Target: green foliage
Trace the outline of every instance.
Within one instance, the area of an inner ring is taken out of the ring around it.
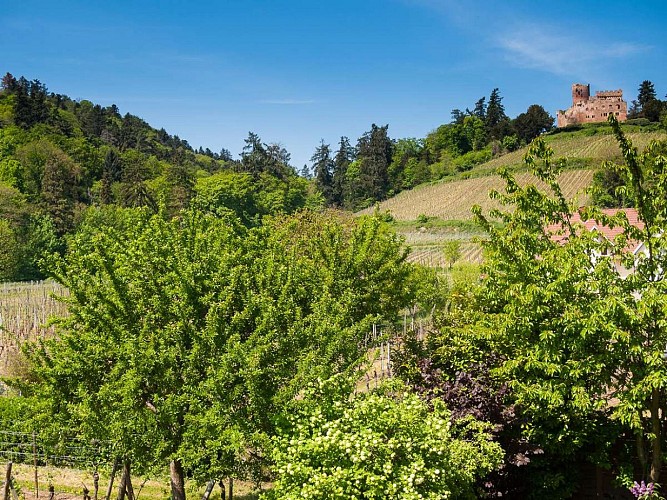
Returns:
[[[471,151],[456,158],[451,161],[451,164],[457,172],[462,172],[471,170],[475,166],[483,163],[491,159],[492,153],[490,149],[485,149],[478,151]]]
[[[25,394],[38,396],[45,406],[36,418],[47,430],[70,429],[82,437],[109,440],[119,455],[131,458],[140,469],[178,457],[196,479],[258,473],[263,465],[268,436],[272,435],[275,415],[291,403],[307,381],[355,368],[366,353],[365,337],[373,321],[391,321],[413,295],[406,278],[410,271],[401,240],[376,218],[342,221],[335,216],[304,213],[296,217],[270,219],[263,226],[247,231],[235,222],[196,212],[183,212],[178,219],[166,220],[143,209],[108,208],[89,211],[64,257],[51,257],[49,270],[69,291],[68,316],[57,321],[59,335],[27,349],[32,369],[27,379],[13,381]]]
[[[414,395],[404,392],[399,386],[387,387],[380,392],[358,395],[350,399],[350,381],[333,378],[306,390],[303,403],[288,417],[288,425],[276,440],[275,458],[278,476],[273,489],[263,498],[300,499],[407,499],[476,498],[475,480],[499,465],[502,451],[498,445],[489,441],[488,427],[471,419],[452,423],[450,413],[441,405],[436,403],[432,409]]]
[[[513,120],[513,126],[519,138],[525,143],[529,143],[535,138],[542,134],[551,130],[554,125],[554,118],[540,105],[534,104],[529,106],[526,112],[519,115]]]
[[[7,220],[0,219],[0,281],[7,281],[14,278],[17,274],[19,264],[20,246],[15,233]]]
[[[581,229],[572,219],[573,208],[563,197],[555,177],[561,168],[541,139],[533,143],[526,161],[552,193],[542,192],[533,186],[521,187],[505,172],[506,192],[493,195],[512,210],[492,212],[504,225],[494,229],[477,209],[477,217],[490,236],[487,246],[486,277],[478,299],[486,316],[484,323],[493,325],[504,359],[498,374],[509,382],[515,403],[526,419],[523,434],[550,454],[563,457],[580,455],[584,445],[597,452],[588,456],[604,463],[609,442],[618,434],[617,424],[632,429],[641,445],[637,452],[644,471],[656,482],[662,461],[662,415],[657,408],[664,384],[664,350],[667,334],[662,326],[665,294],[663,280],[654,279],[665,269],[662,233],[667,211],[664,184],[666,158],[653,147],[640,156],[612,118],[611,122],[627,164],[617,167],[627,197],[637,207],[643,226],[634,226],[621,214],[614,217],[590,210],[583,217],[596,219],[601,225],[620,227],[622,233],[612,242]],[[627,250],[628,242],[643,242],[644,250],[635,255]],[[555,241],[554,234],[568,235],[566,241]],[[649,441],[652,451],[643,449]]]
[[[461,258],[461,241],[453,239],[446,241],[443,245],[443,252],[446,262],[448,263],[449,269]]]

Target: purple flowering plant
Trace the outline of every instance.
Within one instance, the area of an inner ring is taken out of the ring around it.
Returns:
[[[659,489],[659,484],[651,482],[647,484],[643,481],[639,483],[635,481],[629,491],[634,495],[634,497],[640,500],[655,500],[662,499],[657,490]]]

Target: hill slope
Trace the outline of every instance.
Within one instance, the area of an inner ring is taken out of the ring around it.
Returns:
[[[488,198],[489,191],[493,189],[502,190],[505,182],[495,173],[500,167],[521,168],[528,148],[523,148],[517,151],[495,158],[456,178],[419,186],[411,190],[402,192],[396,196],[378,204],[380,211],[390,211],[395,220],[404,221],[415,220],[421,215],[440,218],[446,220],[466,220],[471,218],[470,208],[477,203],[486,211],[496,205]],[[579,131],[561,133],[546,137],[547,144],[553,148],[556,157],[566,158],[570,164],[586,164],[589,168],[568,170],[561,174],[561,185],[567,198],[576,199],[576,204],[586,204],[589,200],[584,190],[591,184],[595,167],[601,165],[604,161],[620,159],[620,151],[613,136],[604,133],[587,136]],[[654,140],[667,140],[667,132],[631,132],[626,135],[640,150]],[[523,184],[536,181],[529,173],[517,173],[517,180]],[[360,213],[372,213],[375,207],[364,210]],[[465,176],[476,176],[464,180]]]
[[[396,230],[405,237],[406,244],[411,247],[410,261],[434,267],[447,267],[443,252],[443,245],[448,241],[457,239],[460,243],[460,262],[480,263],[482,259],[481,247],[475,239],[484,236],[479,230],[475,230],[468,221],[472,218],[471,207],[476,204],[481,206],[485,213],[499,205],[488,197],[491,190],[503,191],[505,183],[495,172],[502,167],[517,170],[515,176],[520,184],[534,183],[544,188],[529,172],[521,172],[526,148],[495,158],[457,177],[422,185],[402,193],[377,205],[380,211],[389,211],[396,221]],[[585,129],[574,132],[561,132],[544,138],[558,158],[566,158],[570,166],[583,165],[587,168],[572,168],[563,172],[560,177],[561,186],[566,197],[573,200],[578,206],[591,202],[585,190],[591,185],[596,168],[609,160],[620,160],[620,150],[613,136],[600,129]],[[667,140],[667,132],[658,131],[646,132],[627,132],[627,136],[640,151],[653,140]],[[437,217],[440,221],[417,222],[420,216]],[[371,213],[376,208],[369,208],[360,213]]]

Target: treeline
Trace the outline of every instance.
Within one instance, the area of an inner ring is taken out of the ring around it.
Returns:
[[[644,80],[640,85],[638,89],[638,95],[636,100],[632,100],[628,112],[628,119],[639,119],[643,118],[651,122],[661,122],[667,124],[667,101],[663,101],[658,99],[654,84],[649,80]]]
[[[351,145],[349,138],[342,136],[335,149],[322,141],[312,156],[310,169],[304,168],[304,175],[313,177],[316,185],[323,195],[328,205],[356,210],[420,184],[472,169],[476,165],[486,162],[494,156],[518,149],[542,133],[552,129],[554,120],[542,106],[534,104],[512,120],[506,115],[499,90],[495,88],[491,93],[487,101],[486,97],[479,98],[471,111],[468,107],[464,111],[453,109],[451,122],[440,126],[422,139],[408,138],[393,140],[388,136],[388,125],[380,126],[374,125],[357,140],[356,146]]]
[[[22,280],[42,277],[38,262],[45,252],[62,251],[66,239],[80,224],[89,206],[114,205],[125,207],[149,207],[152,211],[173,214],[194,204],[208,211],[233,213],[248,225],[257,224],[264,214],[289,213],[308,204],[321,205],[321,197],[311,189],[308,181],[298,176],[289,163],[289,154],[280,145],[263,143],[256,134],[250,133],[239,159],[234,161],[230,152],[223,148],[217,153],[201,148],[195,151],[186,141],[161,129],[154,129],[139,117],[129,114],[121,115],[116,105],[103,107],[86,100],[76,101],[64,95],[52,93],[38,80],[29,81],[7,73],[2,79],[0,94],[0,248],[0,280]]]

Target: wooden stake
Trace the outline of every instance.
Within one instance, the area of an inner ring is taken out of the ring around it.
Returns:
[[[114,480],[118,467],[118,459],[115,459],[113,465],[109,484],[105,498],[105,500],[110,500],[110,498],[112,493]]]
[[[39,499],[38,469],[37,454],[36,443],[36,434],[33,430],[33,436],[32,434],[33,442],[33,448],[34,470],[34,475],[35,493],[35,497]]]
[[[3,500],[10,500],[11,478],[12,465],[13,465],[11,461],[10,460],[7,464],[6,471],[6,478],[4,488]]]

